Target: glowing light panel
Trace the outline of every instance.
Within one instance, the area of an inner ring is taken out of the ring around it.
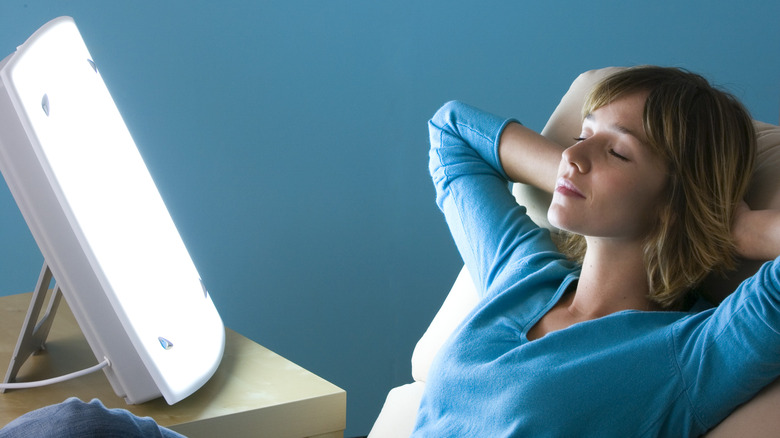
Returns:
[[[224,349],[224,327],[210,297],[129,132],[72,18],[60,17],[42,27],[0,65],[0,168],[18,205],[96,357],[107,357],[112,365],[105,371],[116,393],[131,403],[139,403],[162,395],[171,405],[200,388],[217,369]]]

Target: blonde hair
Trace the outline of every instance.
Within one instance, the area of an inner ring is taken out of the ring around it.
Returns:
[[[583,108],[583,116],[624,96],[641,91],[649,93],[644,109],[643,124],[651,149],[667,163],[669,176],[664,204],[660,208],[654,229],[645,239],[644,256],[651,299],[668,309],[681,304],[692,289],[711,271],[727,271],[735,268],[736,251],[731,234],[734,212],[745,195],[753,169],[756,143],[752,120],[743,105],[729,93],[714,88],[701,76],[681,69],[650,66],[643,66],[623,70],[606,78],[592,89]],[[563,240],[562,250],[573,259],[581,261],[587,246],[582,236],[570,235]]]

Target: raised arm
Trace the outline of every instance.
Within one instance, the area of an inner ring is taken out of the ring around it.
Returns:
[[[550,193],[554,190],[558,167],[564,147],[517,123],[509,123],[504,130],[500,138],[498,151],[501,164],[509,178],[513,181],[532,185]]]
[[[517,266],[516,260],[538,253],[548,253],[556,249],[546,234],[538,232],[538,226],[531,221],[510,191],[508,181],[514,179],[537,182],[552,191],[555,178],[555,169],[560,157],[560,147],[518,124],[453,100],[439,109],[429,123],[430,142],[429,167],[436,191],[436,200],[444,215],[457,246],[480,293],[486,293],[507,266]],[[502,158],[500,148],[507,156]],[[544,170],[536,176],[539,167]]]

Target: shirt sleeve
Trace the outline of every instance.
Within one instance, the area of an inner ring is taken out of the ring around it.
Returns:
[[[751,398],[780,375],[780,257],[772,262],[767,262],[755,275],[744,282],[715,309],[692,316],[692,323],[680,324],[675,328],[674,342],[683,381],[690,401],[701,422],[708,428],[714,427],[738,406]]]
[[[501,132],[511,120],[500,118],[459,102],[449,102],[438,111],[429,123],[430,140],[431,144],[429,169],[436,189],[438,206],[443,212],[459,251],[476,284],[478,291],[485,295],[497,276],[511,266],[516,275],[518,269],[528,264],[526,257],[545,251],[558,252],[549,238],[549,231],[538,228],[527,216],[525,208],[518,205],[510,189],[510,182],[500,163],[498,149]]]

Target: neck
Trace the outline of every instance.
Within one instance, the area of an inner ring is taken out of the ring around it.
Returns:
[[[661,310],[660,306],[648,298],[649,288],[641,245],[620,243],[593,239],[589,239],[581,275],[574,295],[569,304],[569,311],[574,315],[582,318],[593,319],[624,310]]]

